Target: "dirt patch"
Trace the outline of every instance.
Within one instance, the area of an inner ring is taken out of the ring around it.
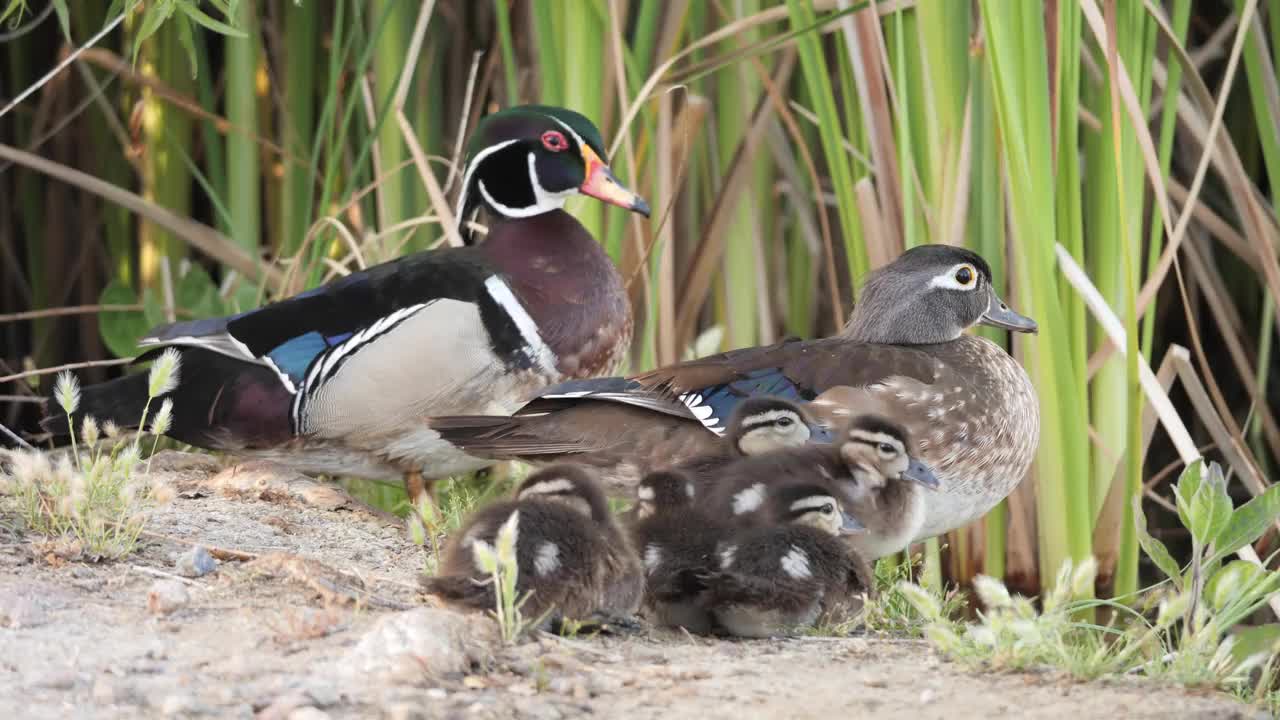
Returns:
[[[922,642],[871,638],[812,638],[741,642],[703,639],[658,630],[628,638],[544,638],[508,649],[497,642],[489,621],[433,608],[415,590],[424,559],[397,525],[328,486],[259,466],[224,470],[200,456],[170,456],[158,472],[178,495],[155,512],[141,551],[121,564],[91,565],[40,558],[20,539],[0,544],[0,717],[46,718],[189,717],[207,716],[309,719],[331,717],[555,719],[588,715],[644,719],[775,717],[982,718],[990,716],[1053,718],[1252,718],[1256,713],[1222,697],[1132,683],[1074,684],[1052,674],[975,675],[941,661]],[[192,578],[207,566],[192,544],[213,547],[214,570]],[[216,548],[253,553],[257,559],[243,560]]]

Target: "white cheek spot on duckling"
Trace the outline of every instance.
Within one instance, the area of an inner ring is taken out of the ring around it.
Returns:
[[[535,555],[534,562],[534,568],[538,575],[544,577],[556,571],[561,565],[559,558],[559,548],[554,542],[548,541],[544,541],[539,547]]]
[[[644,564],[647,570],[654,570],[662,561],[662,549],[656,544],[652,543],[646,546],[644,554]]]
[[[792,545],[788,553],[782,557],[780,562],[782,570],[795,579],[807,579],[812,577],[807,555],[799,547]]]
[[[691,483],[686,483],[685,487],[685,491],[687,495],[691,499],[695,497],[696,491],[694,485]]]
[[[720,550],[720,567],[722,570],[727,569],[733,564],[736,552],[736,545],[730,545]]]
[[[642,486],[637,491],[637,496],[640,501],[653,501],[655,498],[655,492],[653,488],[648,486]]]
[[[733,496],[732,508],[734,515],[739,515],[756,510],[764,503],[764,490],[765,488],[763,483],[757,483]]]

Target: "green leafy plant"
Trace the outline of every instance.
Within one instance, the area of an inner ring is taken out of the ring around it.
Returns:
[[[877,587],[877,596],[866,604],[864,615],[865,628],[870,631],[900,636],[915,637],[923,636],[925,629],[935,618],[924,615],[903,589],[903,584],[911,581],[923,564],[923,557],[917,553],[901,563],[889,557],[880,559],[875,565],[875,580]],[[929,606],[937,609],[936,616],[950,620],[960,616],[966,605],[966,596],[955,587],[944,590],[916,585],[919,589],[930,597]]]
[[[1137,610],[1116,602],[1089,600],[1097,568],[1092,558],[1077,565],[1065,560],[1053,586],[1037,606],[1031,599],[1009,593],[1001,581],[979,575],[973,585],[984,607],[976,623],[956,623],[944,612],[935,595],[912,583],[899,583],[899,590],[926,620],[924,634],[940,651],[960,662],[1013,670],[1050,665],[1082,678],[1134,672],[1183,685],[1250,691],[1259,702],[1274,702],[1271,687],[1276,671],[1276,644],[1280,627],[1266,626],[1232,634],[1232,630],[1280,589],[1280,574],[1244,560],[1221,563],[1230,554],[1258,538],[1280,515],[1274,487],[1238,508],[1233,507],[1220,466],[1196,460],[1185,469],[1174,488],[1179,518],[1192,535],[1192,557],[1184,570],[1162,543],[1147,532],[1140,507],[1135,507],[1140,545],[1167,577],[1170,588],[1163,583],[1143,591]],[[1103,605],[1114,611],[1111,624],[1104,626],[1080,621],[1080,612]],[[1264,667],[1261,679],[1250,684],[1250,673]],[[1146,610],[1154,609],[1154,620],[1148,620]]]

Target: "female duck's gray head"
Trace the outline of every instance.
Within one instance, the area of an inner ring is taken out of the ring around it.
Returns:
[[[581,114],[563,108],[525,104],[485,116],[480,122],[468,143],[467,162],[457,209],[457,220],[461,225],[482,202],[492,212],[508,218],[525,218],[562,208],[567,197],[582,194],[649,216],[649,206],[642,198],[619,183],[605,161],[604,143],[597,128]]]
[[[782,398],[770,397],[752,397],[744,400],[737,405],[731,418],[726,433],[736,452],[744,456],[757,455],[788,447],[798,447],[810,442],[830,442],[830,434],[825,428],[811,421],[797,405]]]
[[[1037,332],[1036,322],[1010,309],[993,288],[990,267],[979,255],[966,249],[942,245],[923,245],[908,250],[891,263],[871,274],[864,283],[860,297],[844,335],[860,341],[901,345],[939,343],[954,340],[970,327],[982,324],[1018,332]]]

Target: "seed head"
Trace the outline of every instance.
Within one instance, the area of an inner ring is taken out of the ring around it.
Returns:
[[[80,386],[77,377],[69,371],[63,371],[57,378],[54,394],[55,399],[67,415],[73,414],[79,406],[80,400]]]
[[[158,436],[166,434],[171,428],[173,416],[173,403],[171,399],[166,397],[163,402],[159,410],[152,421],[150,431],[152,435]]]
[[[149,397],[154,398],[169,393],[177,387],[180,377],[180,352],[175,348],[169,347],[152,364],[149,375]]]
[[[100,436],[100,430],[97,420],[92,416],[86,416],[83,421],[81,429],[81,435],[82,439],[87,446],[92,446],[96,444]]]

